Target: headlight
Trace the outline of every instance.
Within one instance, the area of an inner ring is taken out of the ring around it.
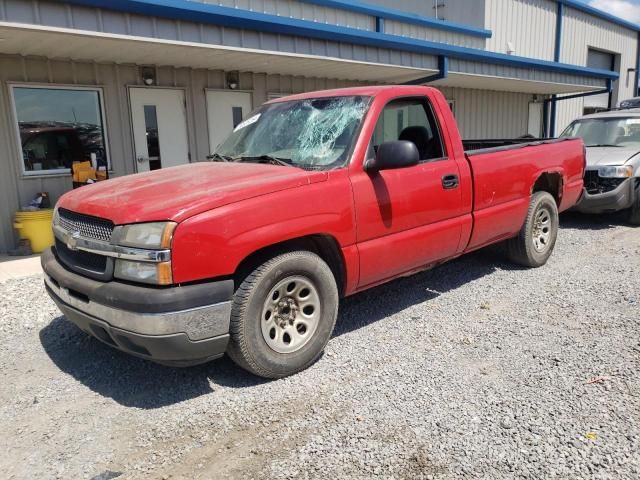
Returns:
[[[150,249],[169,249],[171,245],[171,241],[173,233],[177,224],[173,222],[155,222],[151,223],[146,223],[127,225],[118,228],[118,232],[114,232],[114,240],[118,245],[137,248]]]
[[[172,285],[172,268],[171,261],[161,261],[170,259],[169,255],[155,256],[155,260],[146,259],[147,254],[154,254],[153,250],[170,250],[173,234],[177,224],[173,222],[151,222],[147,223],[134,224],[117,227],[112,236],[112,242],[122,247],[128,247],[144,250],[133,254],[143,256],[140,260],[134,257],[115,259],[114,277],[135,282],[159,285]]]
[[[158,285],[168,285],[172,284],[172,271],[171,262],[154,263],[133,261],[127,260],[117,259],[115,263],[114,276],[120,279],[143,283]]]
[[[628,178],[633,176],[633,166],[602,166],[598,168],[599,176],[603,178]]]

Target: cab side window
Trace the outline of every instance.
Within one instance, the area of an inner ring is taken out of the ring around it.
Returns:
[[[380,115],[369,147],[368,158],[374,157],[379,145],[386,142],[402,140],[413,142],[417,148],[422,162],[440,159],[445,156],[442,140],[436,119],[431,107],[424,98],[404,98],[389,102]]]

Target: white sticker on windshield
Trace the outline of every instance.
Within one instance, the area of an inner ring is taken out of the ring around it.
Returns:
[[[244,128],[258,121],[261,115],[260,113],[257,114],[245,120],[239,124],[237,126],[234,130],[234,132],[235,132]]]

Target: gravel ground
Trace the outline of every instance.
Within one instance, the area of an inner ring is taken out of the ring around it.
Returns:
[[[397,478],[640,478],[640,231],[603,218],[564,216],[556,251],[547,266],[534,270],[515,269],[494,252],[484,250],[425,273],[389,284],[344,301],[335,335],[322,359],[308,371],[280,381],[262,381],[240,370],[227,359],[191,369],[169,369],[121,354],[90,338],[68,323],[46,296],[39,277],[0,283],[0,358],[2,387],[0,393],[0,469],[3,478],[94,478]]]

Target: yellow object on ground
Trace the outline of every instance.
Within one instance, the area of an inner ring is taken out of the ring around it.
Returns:
[[[14,227],[17,231],[21,239],[26,239],[30,241],[31,246],[33,253],[40,253],[54,244],[54,240],[52,228],[53,209],[44,209],[35,211],[22,211],[16,212],[15,216]]]

